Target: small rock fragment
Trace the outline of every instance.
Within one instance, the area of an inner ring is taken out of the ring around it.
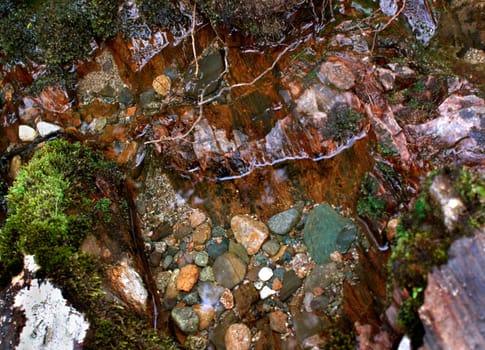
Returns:
[[[197,281],[199,276],[199,270],[197,266],[193,264],[189,264],[182,267],[178,276],[177,281],[177,289],[183,291],[187,292],[191,291],[193,287]]]
[[[260,294],[260,298],[264,300],[265,299],[277,293],[277,292],[273,290],[267,286],[265,286],[261,289]]]
[[[199,325],[199,318],[196,312],[195,312],[189,307],[175,307],[171,312],[172,319],[181,331],[185,333],[194,333],[198,331]]]
[[[251,343],[251,332],[249,328],[244,324],[240,323],[236,323],[229,326],[226,332],[224,337],[226,349],[237,350],[249,350]]]
[[[246,273],[246,266],[242,260],[235,255],[231,253],[226,253],[217,258],[213,266],[213,270],[216,281],[221,285],[225,287],[230,289],[241,282],[243,280]]]
[[[262,267],[264,268],[261,268],[258,274],[259,279],[264,282],[269,280],[273,276],[273,272],[271,268],[267,267]]]
[[[61,130],[61,127],[57,125],[50,123],[42,121],[41,121],[37,123],[37,129],[40,135],[43,137]]]
[[[36,130],[29,126],[25,125],[20,125],[18,131],[18,135],[20,140],[26,142],[30,142],[34,140],[36,138],[37,134]]]
[[[171,85],[171,81],[169,77],[163,74],[158,76],[153,80],[152,85],[154,89],[158,94],[162,96],[166,96],[169,93]]]
[[[248,254],[253,255],[257,253],[266,239],[269,235],[269,231],[266,225],[260,221],[253,219],[248,216],[241,215],[237,215],[232,218],[231,223],[231,228],[237,241],[245,247]]]
[[[219,300],[220,302],[225,308],[226,309],[230,310],[230,309],[234,308],[234,297],[232,293],[231,294],[231,290],[226,288],[222,294]]]
[[[214,309],[211,305],[205,304],[197,304],[192,306],[192,308],[199,318],[199,330],[202,330],[207,329],[214,318],[215,314],[215,310]]]
[[[288,234],[293,227],[297,224],[299,217],[299,213],[296,209],[292,208],[274,215],[268,220],[268,226],[271,232],[280,235],[284,235]]]
[[[287,325],[288,315],[282,311],[281,310],[277,310],[269,314],[269,318],[270,326],[272,330],[278,333],[286,333],[287,329]]]

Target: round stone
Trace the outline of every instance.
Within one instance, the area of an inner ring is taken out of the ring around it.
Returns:
[[[185,333],[193,333],[197,332],[199,325],[199,318],[196,312],[195,312],[189,307],[175,307],[171,312],[171,316],[173,320],[180,330]]]
[[[225,343],[226,349],[237,350],[249,350],[251,345],[251,332],[249,328],[244,324],[240,323],[236,323],[229,326],[225,334]]]
[[[264,268],[261,268],[258,274],[258,276],[261,281],[268,281],[273,276],[273,272],[271,268],[267,267],[262,267]]]
[[[153,80],[152,85],[154,89],[158,94],[162,96],[166,96],[169,93],[171,85],[171,81],[169,77],[163,74],[158,76]]]

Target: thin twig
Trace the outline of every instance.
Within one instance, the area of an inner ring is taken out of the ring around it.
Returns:
[[[196,2],[194,1],[193,11],[192,16],[192,26],[191,31],[192,47],[195,63],[195,77],[198,77],[199,69],[198,61],[197,56],[195,40],[195,35],[196,15]]]
[[[395,19],[399,16],[406,6],[406,0],[403,0],[403,2],[401,8],[397,11],[395,15],[391,17],[387,23],[382,27],[376,30],[376,32],[381,32],[387,28]]]

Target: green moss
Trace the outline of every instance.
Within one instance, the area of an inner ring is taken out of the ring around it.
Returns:
[[[448,258],[448,250],[453,241],[459,238],[472,233],[475,228],[485,225],[485,183],[484,176],[477,171],[471,171],[465,167],[457,169],[434,171],[428,178],[412,209],[406,214],[401,216],[388,266],[393,284],[408,291],[410,297],[403,302],[398,313],[398,322],[403,327],[415,346],[419,345],[422,339],[423,329],[418,313],[418,308],[422,305],[424,292],[427,282],[427,276],[434,266],[438,266],[446,263]],[[440,173],[445,173],[452,183],[467,209],[467,213],[463,220],[453,232],[448,232],[444,226],[441,211],[432,201],[429,194],[429,187],[434,177]]]
[[[377,193],[378,185],[377,181],[370,173],[366,173],[362,182],[360,191],[361,197],[358,201],[357,206],[357,213],[362,217],[366,217],[372,219],[382,219],[385,215],[385,201],[383,198],[377,197]]]
[[[351,350],[356,348],[356,336],[354,331],[349,327],[345,327],[339,328],[331,328],[328,333],[329,340],[325,345],[324,349],[333,350]]]
[[[326,127],[324,131],[324,136],[328,137],[337,142],[343,142],[351,137],[359,130],[358,126],[359,122],[364,118],[364,115],[350,108],[347,104],[339,103],[334,106],[328,113],[328,119]]]
[[[96,203],[95,208],[102,216],[103,221],[107,223],[111,222],[112,217],[110,207],[112,203],[112,202],[109,198],[103,197]]]

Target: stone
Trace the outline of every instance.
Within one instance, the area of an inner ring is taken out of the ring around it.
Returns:
[[[212,267],[210,266],[205,266],[200,272],[199,277],[200,281],[215,281],[215,278]]]
[[[312,313],[303,311],[305,312],[296,311],[296,312],[293,316],[293,323],[295,334],[300,342],[301,344],[306,339],[314,335],[318,334],[324,329],[324,325],[321,319],[316,315]]]
[[[406,335],[404,335],[401,340],[397,349],[398,350],[410,350],[412,349],[411,345],[411,341],[409,337]]]
[[[257,291],[254,286],[250,283],[246,283],[234,289],[233,293],[237,310],[238,310],[240,315],[245,315],[250,309],[253,304],[259,300],[259,296]]]
[[[423,341],[426,348],[430,350],[447,349],[481,349],[485,343],[485,295],[484,291],[485,279],[483,272],[483,266],[485,266],[485,230],[483,226],[474,236],[460,239],[454,242],[449,249],[449,258],[447,264],[433,268],[432,272],[428,273],[428,281],[424,296],[424,302],[418,311],[425,330]]]
[[[214,283],[210,282],[203,282],[198,284],[197,289],[200,297],[203,304],[214,306],[218,303],[221,295],[224,292],[225,288]]]
[[[395,76],[393,72],[389,69],[383,68],[377,68],[376,71],[379,81],[386,92],[387,91],[391,91],[394,87]]]
[[[219,350],[225,350],[225,349],[229,350],[225,344],[225,337],[227,329],[233,324],[240,322],[240,321],[234,310],[227,310],[218,317],[218,321],[214,328],[212,333],[209,333],[209,339],[215,348]]]
[[[271,279],[273,275],[273,272],[271,268],[267,267],[264,267],[260,269],[258,273],[258,276],[261,281],[267,281]]]
[[[214,318],[215,314],[215,310],[214,309],[211,305],[205,304],[197,304],[192,306],[192,308],[199,318],[199,330],[202,330],[207,329]]]
[[[280,248],[280,244],[275,240],[269,240],[265,242],[262,247],[263,251],[272,257],[276,255],[279,252]]]
[[[299,213],[296,209],[292,208],[274,215],[268,220],[268,227],[272,233],[280,235],[284,235],[288,234],[291,230],[297,223],[300,217]]]
[[[26,142],[30,142],[34,140],[37,136],[37,134],[36,130],[29,126],[25,125],[20,125],[18,131],[18,136],[20,140]]]
[[[185,349],[192,350],[206,350],[208,347],[208,339],[202,336],[189,335],[186,339],[183,345]]]
[[[282,283],[283,283],[283,287],[281,288],[279,296],[282,301],[286,300],[296,292],[300,287],[302,283],[301,281],[293,270],[289,270],[284,273]]]
[[[250,259],[246,250],[244,246],[243,245],[238,243],[233,240],[229,240],[229,247],[228,251],[234,254],[240,258],[244,263],[248,264],[250,261]]]
[[[129,106],[133,105],[134,101],[134,99],[133,95],[131,91],[128,87],[122,87],[119,93],[119,102],[128,107]]]
[[[197,225],[192,236],[192,239],[195,245],[200,245],[204,244],[210,239],[211,235],[211,228],[209,224],[207,223],[202,223],[204,224]],[[192,224],[191,222],[192,227],[194,227]]]
[[[42,121],[39,121],[36,126],[39,133],[42,137],[44,137],[50,134],[57,132],[62,129],[60,126],[50,123]]]
[[[357,227],[352,221],[340,215],[329,205],[325,203],[315,207],[309,214],[304,229],[304,241],[311,256],[317,264],[322,264],[330,262],[330,254],[336,250],[342,253],[346,253],[355,237],[357,233]]]
[[[269,321],[271,330],[275,332],[283,334],[287,332],[287,327],[288,315],[282,311],[281,310],[277,310],[275,311],[270,313],[269,316]]]
[[[200,303],[200,299],[198,294],[197,291],[192,291],[183,296],[182,301],[184,303],[189,306]]]
[[[226,238],[221,238],[223,239],[211,240],[206,243],[206,250],[209,255],[212,259],[216,259],[223,254],[228,251],[229,244],[229,240]]]
[[[201,210],[197,209],[195,209],[191,214],[189,217],[189,221],[191,225],[194,229],[198,226],[202,224],[206,219],[206,215]]]
[[[230,309],[234,308],[234,297],[231,291],[231,290],[226,288],[221,295],[219,300],[222,305],[223,305],[225,309]]]
[[[226,349],[237,350],[249,350],[251,345],[251,332],[249,328],[244,324],[240,323],[236,323],[229,326],[224,337]]]
[[[194,78],[195,72],[195,65],[190,66],[185,76],[185,77],[188,82],[185,89],[187,94],[194,99],[198,99],[201,93],[205,96],[215,92],[219,84],[219,79],[224,69],[225,65],[220,51],[210,49],[203,53],[203,57],[198,61],[199,69],[198,76]]]
[[[193,333],[197,332],[199,328],[199,318],[196,312],[195,312],[189,307],[175,307],[171,312],[171,317],[174,322],[181,331],[186,334]]]
[[[230,289],[237,285],[244,279],[246,272],[246,264],[239,258],[235,254],[229,253],[225,253],[216,259],[213,265],[213,270],[216,281],[221,285],[225,287]]]
[[[252,217],[241,215],[235,215],[231,220],[231,228],[237,241],[245,247],[248,254],[253,255],[257,253],[262,245],[269,235],[269,231],[266,225],[260,221],[250,218]]]
[[[356,77],[350,68],[342,62],[336,59],[332,61],[327,61],[321,64],[319,71],[317,75],[323,84],[329,82],[339,89],[346,90],[351,89],[355,84]]]
[[[9,171],[9,177],[14,180],[17,176],[22,166],[22,160],[21,156],[17,154],[18,155],[13,156],[10,162]]]
[[[267,286],[265,286],[261,289],[260,294],[260,298],[263,300],[271,296],[276,294],[277,292],[273,290]]]
[[[126,260],[122,260],[118,265],[109,267],[107,275],[110,280],[112,288],[120,295],[122,299],[136,310],[142,313],[146,311],[147,300],[148,298],[148,293],[145,288],[143,280],[139,273],[135,270],[130,261]]]
[[[162,253],[155,251],[151,253],[149,257],[149,261],[151,266],[156,267],[160,266],[160,263],[163,256]]]
[[[197,254],[194,260],[195,264],[200,267],[204,267],[207,266],[209,260],[209,256],[207,252],[203,251],[198,253]]]
[[[162,96],[166,96],[169,92],[171,87],[171,81],[169,77],[163,74],[158,76],[153,80],[152,85],[153,89],[160,95]]]
[[[444,223],[447,229],[451,232],[459,223],[460,219],[466,210],[466,208],[460,197],[456,191],[450,179],[445,174],[438,174],[433,179],[429,188],[429,192],[432,199],[440,205]]]

